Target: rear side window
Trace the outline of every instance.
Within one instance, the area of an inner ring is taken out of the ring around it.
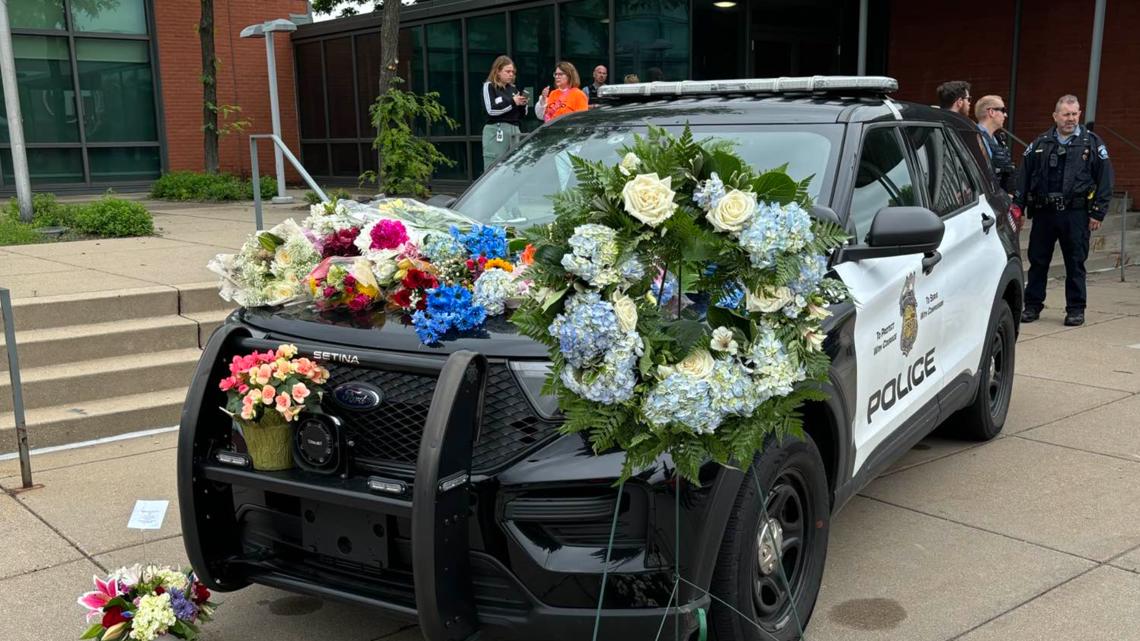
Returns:
[[[875,214],[881,209],[886,207],[918,205],[907,160],[905,149],[895,127],[881,127],[869,130],[864,138],[852,198],[849,216],[854,224],[858,241],[863,243]]]
[[[946,135],[943,129],[936,127],[913,127],[906,127],[906,133],[916,153],[919,177],[925,188],[928,198],[930,209],[940,216],[949,215],[977,200],[977,194],[973,183],[959,155],[958,149]]]

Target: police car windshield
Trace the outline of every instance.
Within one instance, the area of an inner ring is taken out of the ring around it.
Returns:
[[[547,222],[553,218],[551,195],[572,187],[577,183],[570,159],[571,155],[614,163],[620,161],[622,148],[632,144],[634,133],[645,135],[644,129],[548,127],[538,131],[501,162],[495,165],[455,203],[454,208],[475,219],[485,223],[526,227]],[[698,139],[716,138],[732,141],[737,152],[759,172],[786,164],[788,173],[797,180],[813,177],[808,187],[811,197],[818,201],[819,194],[829,194],[841,130],[840,125],[765,125],[740,127],[718,126],[692,126],[693,134]]]

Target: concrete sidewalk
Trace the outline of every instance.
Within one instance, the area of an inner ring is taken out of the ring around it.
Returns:
[[[1051,282],[1048,307],[1039,322],[1025,326],[1018,344],[1014,397],[1005,431],[998,440],[980,445],[933,435],[857,496],[835,520],[821,596],[806,637],[814,641],[1025,641],[1082,639],[1137,641],[1140,634],[1140,270],[1130,268],[1127,283],[1119,283],[1114,272],[1091,277],[1087,326],[1064,328],[1061,283]],[[175,482],[175,432],[33,456],[36,489],[19,493],[19,466],[15,460],[0,461],[0,528],[0,639],[70,640],[85,630],[77,596],[91,586],[91,575],[138,561],[184,563]],[[219,207],[150,203],[163,237],[0,248],[0,275],[17,298],[160,285],[177,286],[214,280],[204,265],[213,254],[238,248],[253,227],[249,206]],[[204,628],[205,641],[332,639],[350,641],[404,641],[422,638],[415,626],[368,610],[258,587],[217,596],[222,605],[215,621]],[[166,499],[172,502],[163,529],[144,536],[125,527],[136,499]],[[266,206],[266,225],[305,214],[304,208]]]

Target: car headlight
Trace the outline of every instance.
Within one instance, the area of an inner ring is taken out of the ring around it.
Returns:
[[[558,400],[556,396],[543,395],[542,390],[551,371],[552,364],[547,361],[510,361],[509,365],[525,395],[538,414],[545,419],[552,419],[559,416]]]

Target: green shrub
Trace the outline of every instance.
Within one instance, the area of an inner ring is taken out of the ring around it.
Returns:
[[[108,195],[100,200],[81,207],[75,214],[75,226],[80,232],[106,237],[121,237],[151,235],[154,231],[153,218],[144,206],[137,202],[125,200]]]
[[[32,227],[70,227],[74,225],[74,218],[77,206],[57,202],[55,195],[50,193],[33,194],[33,214]],[[17,199],[12,197],[4,207],[4,214],[9,220],[19,222],[19,207]]]
[[[7,245],[15,245],[35,243],[40,242],[44,240],[43,236],[36,232],[34,226],[28,224],[20,223],[5,216],[0,218],[0,246]]]
[[[152,185],[151,196],[157,199],[181,201],[225,201],[248,200],[253,198],[251,181],[242,179],[231,174],[209,174],[183,171],[169,173],[162,176]],[[272,198],[277,193],[277,182],[272,176],[261,176],[261,198]]]

